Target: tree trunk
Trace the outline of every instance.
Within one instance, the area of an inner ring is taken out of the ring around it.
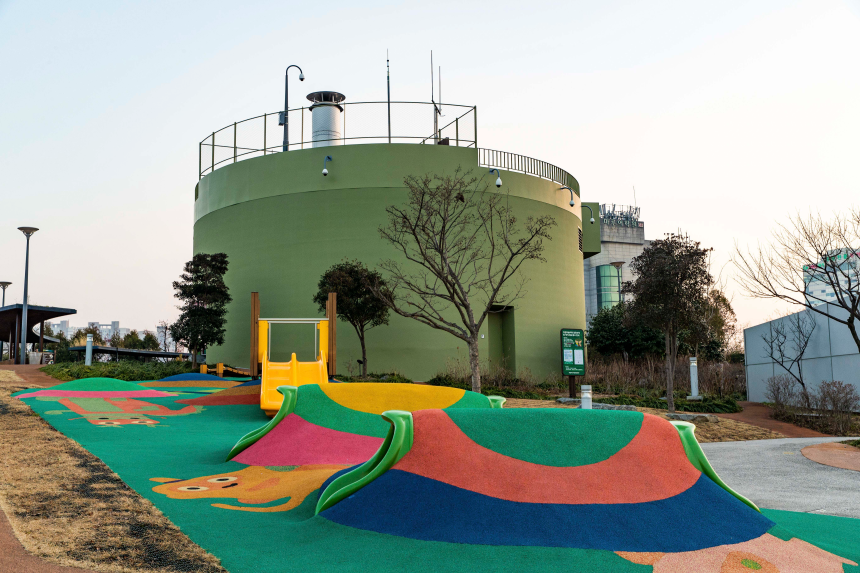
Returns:
[[[362,377],[365,378],[367,377],[367,366],[366,349],[364,332],[360,330],[359,334],[359,338],[361,347],[362,357]]]
[[[674,394],[674,381],[675,355],[677,347],[677,338],[667,333],[665,334],[666,356],[666,389],[667,407],[669,413],[675,413]]]
[[[847,326],[858,349],[860,352],[860,337],[858,337],[857,329],[856,329],[854,317],[853,315],[850,315],[847,321]]]
[[[479,365],[479,352],[478,348],[477,335],[469,342],[469,354],[471,374],[471,379],[472,391],[479,393],[481,392],[481,383]]]
[[[197,348],[193,347],[189,350],[191,350],[192,368],[196,370],[198,366],[197,363],[197,356],[196,349]]]

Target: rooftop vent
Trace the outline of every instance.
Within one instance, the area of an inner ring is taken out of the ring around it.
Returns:
[[[342,116],[343,108],[340,104],[345,100],[345,95],[332,91],[319,91],[307,95],[307,99],[313,103],[310,108],[312,115],[312,140],[314,148],[331,146],[343,144],[342,135]]]

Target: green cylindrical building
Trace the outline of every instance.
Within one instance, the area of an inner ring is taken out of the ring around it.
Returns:
[[[239,142],[240,123],[201,142],[201,179],[195,192],[194,253],[228,253],[230,267],[225,279],[234,300],[229,306],[225,345],[208,349],[207,361],[246,367],[250,364],[250,292],[260,292],[261,317],[302,318],[322,316],[312,299],[323,271],[345,259],[356,259],[373,268],[383,259],[398,258],[398,252],[379,237],[378,228],[387,223],[386,206],[405,204],[408,195],[403,179],[410,175],[451,174],[459,167],[488,182],[492,192],[509,193],[511,204],[521,222],[530,216],[552,215],[557,221],[550,241],[545,242],[545,262],[527,261],[520,270],[529,278],[525,295],[510,309],[490,315],[482,328],[481,358],[542,378],[561,369],[559,331],[563,328],[585,328],[583,257],[599,251],[599,224],[582,223],[581,202],[576,196],[574,208],[566,184],[579,194],[578,183],[564,171],[534,159],[476,148],[470,126],[469,141],[461,138],[461,124],[431,128],[432,136],[410,143],[363,143],[369,139],[350,139],[350,118],[361,115],[349,108],[344,111],[344,132],[338,146],[322,146],[291,135],[289,152],[273,153],[278,133],[268,122],[278,114],[262,116],[262,146]],[[396,371],[416,380],[428,380],[458,358],[468,364],[467,345],[451,335],[391,313],[390,324],[367,331],[368,365],[375,372]],[[272,334],[271,359],[286,360],[296,351],[300,360],[313,360],[314,345],[310,325],[277,326]],[[358,339],[350,324],[338,322],[338,372],[347,373],[361,355]],[[290,125],[307,120],[310,111],[290,110]],[[497,190],[487,168],[500,166],[503,185]],[[326,177],[321,174],[326,156],[331,156]],[[302,135],[308,131],[302,122]]]

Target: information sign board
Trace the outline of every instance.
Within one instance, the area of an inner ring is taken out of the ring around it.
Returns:
[[[562,358],[562,375],[567,376],[585,376],[585,344],[584,331],[581,329],[561,329],[561,336]]]

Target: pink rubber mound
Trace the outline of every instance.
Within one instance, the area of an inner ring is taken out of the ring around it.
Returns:
[[[366,436],[330,429],[308,422],[295,414],[290,414],[265,436],[233,458],[233,461],[256,466],[280,466],[318,464],[334,464],[351,465],[365,462],[374,455],[383,442],[383,438]]]

